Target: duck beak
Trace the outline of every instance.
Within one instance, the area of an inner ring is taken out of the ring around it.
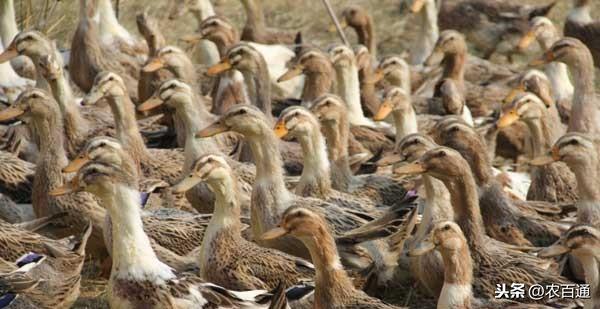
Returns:
[[[422,241],[416,245],[416,247],[409,251],[408,255],[411,257],[420,256],[421,256],[430,252],[435,249],[435,244],[428,239]]]
[[[160,57],[156,57],[152,59],[151,60],[151,61],[144,66],[142,70],[147,73],[148,73],[154,72],[164,67],[165,65],[164,61]]]
[[[426,172],[427,170],[423,167],[422,163],[417,161],[418,162],[415,162],[403,165],[395,169],[393,173],[403,175],[408,175],[421,174]]]
[[[284,138],[289,132],[287,128],[286,129],[285,121],[281,120],[277,122],[274,128],[274,132],[277,137],[280,138]]]
[[[84,106],[88,106],[96,104],[99,100],[103,98],[103,94],[95,89],[95,86],[83,99],[81,103]]]
[[[285,229],[281,227],[276,227],[264,233],[261,237],[262,240],[271,240],[282,237],[288,234],[288,231]]]
[[[554,53],[550,50],[546,52],[545,52],[543,56],[539,59],[535,60],[529,64],[531,66],[535,67],[543,65],[554,61],[555,57]]]
[[[196,34],[185,35],[179,39],[189,44],[195,44],[202,40],[203,39],[203,35],[200,33],[194,33]]]
[[[215,76],[223,72],[231,69],[232,67],[231,63],[230,63],[229,59],[225,58],[226,59],[223,59],[218,63],[210,67],[207,71],[207,75],[210,76]]]
[[[428,67],[434,66],[435,65],[439,63],[443,57],[443,53],[438,50],[439,48],[436,47],[429,57],[425,60],[424,65]]]
[[[404,157],[403,156],[399,154],[394,153],[384,157],[376,162],[376,165],[380,167],[387,166],[404,161]]]
[[[88,162],[90,161],[90,159],[86,153],[85,155],[81,155],[76,158],[72,161],[65,167],[62,170],[62,172],[67,173],[71,173],[76,172],[84,165]]]
[[[380,106],[376,114],[374,115],[373,120],[378,121],[384,120],[392,111],[393,109],[392,103],[390,99],[386,99]]]
[[[412,13],[416,13],[420,12],[423,7],[425,3],[425,0],[414,0],[410,10],[411,10]]]
[[[560,161],[560,149],[555,146],[551,148],[551,150],[550,154],[542,156],[537,157],[530,161],[529,164],[535,166],[541,166],[553,163],[553,162]]]
[[[9,45],[7,49],[6,48],[2,54],[0,54],[0,63],[3,63],[8,61],[18,56],[19,55],[17,50],[15,41],[13,39],[13,42]]]
[[[345,19],[339,22],[341,30],[342,29],[344,29],[348,27],[348,25]],[[335,24],[331,24],[328,29],[329,32],[333,32],[332,33],[337,31],[337,26],[336,28]]]
[[[521,38],[517,46],[519,51],[524,51],[531,43],[536,38],[536,34],[534,30],[531,30]]]
[[[524,85],[521,82],[517,87],[513,88],[509,93],[504,99],[503,102],[504,104],[508,104],[512,102],[515,98],[518,95],[522,93],[526,90]]]
[[[225,132],[230,131],[230,128],[226,125],[222,124],[218,121],[201,130],[196,133],[196,138],[204,138],[209,137]]]
[[[503,128],[507,127],[511,125],[519,120],[519,116],[516,110],[512,109],[506,113],[505,112],[499,120],[498,119],[497,126],[499,128]]]
[[[141,104],[137,106],[137,110],[140,112],[144,112],[155,109],[165,103],[164,102],[164,101],[159,98],[159,97],[155,95]]]
[[[287,70],[284,74],[280,76],[277,80],[278,83],[286,81],[291,79],[302,74],[303,74],[303,67],[300,65],[295,65],[294,67]]]
[[[569,252],[570,250],[569,248],[559,243],[555,243],[555,244],[545,248],[538,252],[538,257],[544,258],[548,258],[562,255]]]
[[[24,113],[24,111],[18,108],[11,106],[1,111],[0,112],[0,121],[4,121],[11,120],[15,118],[16,118]]]
[[[183,193],[189,190],[195,186],[203,180],[198,177],[193,176],[195,175],[189,175],[189,176],[183,179],[172,187],[172,191],[176,193]]]
[[[382,80],[385,76],[384,70],[381,68],[377,68],[374,73],[373,80],[374,83],[377,83]]]
[[[60,196],[72,193],[79,191],[79,187],[75,181],[70,181],[61,186],[50,191],[49,194],[51,196]]]

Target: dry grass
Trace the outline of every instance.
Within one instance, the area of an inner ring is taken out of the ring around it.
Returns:
[[[337,35],[327,31],[330,24],[329,18],[320,0],[263,0],[268,24],[292,31],[302,31],[305,41],[324,47],[339,42]],[[415,39],[413,18],[401,4],[404,0],[330,0],[337,13],[348,4],[357,4],[369,9],[375,23],[376,34],[379,42],[378,49],[381,55],[402,53]],[[76,28],[78,17],[78,0],[14,0],[21,28],[27,29],[35,27],[57,40],[59,48],[70,48],[70,40]],[[190,14],[174,21],[168,20],[167,15],[172,1],[140,0],[121,0],[120,12],[122,24],[133,33],[137,33],[134,15],[145,10],[158,19],[169,44],[179,45],[178,37],[196,30],[197,22]],[[74,308],[106,308],[106,304],[101,299],[106,281],[94,278],[98,268],[88,263],[82,289],[82,296]],[[240,30],[245,19],[242,6],[238,0],[213,0],[217,13],[226,16]],[[570,5],[570,1],[558,0],[557,4],[550,16],[555,21],[562,25]],[[552,0],[521,0],[530,4],[543,4]],[[352,31],[347,31],[350,42],[356,42],[356,37]],[[600,1],[594,1],[595,13],[600,14]],[[397,295],[392,299],[401,305],[406,301]]]

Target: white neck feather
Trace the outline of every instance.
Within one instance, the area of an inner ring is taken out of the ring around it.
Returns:
[[[472,298],[472,289],[471,285],[454,284],[445,282],[438,300],[437,309],[445,309],[462,308],[465,302],[465,299]]]
[[[420,30],[416,37],[417,39],[410,51],[410,60],[411,65],[421,65],[431,53],[438,39],[439,35],[438,21],[437,14],[438,14],[435,2],[432,0],[426,0],[424,6],[418,14]]]
[[[220,61],[220,55],[218,50],[215,44],[208,40],[202,40],[198,43],[199,49],[199,60],[202,65],[212,66]],[[207,18],[216,15],[213,7],[209,0],[197,0],[196,5],[194,5],[191,11],[197,19],[199,23]]]
[[[17,25],[15,17],[14,4],[13,0],[4,0],[0,2],[0,38],[1,36],[3,46],[8,46],[12,42],[13,38],[17,35],[19,31]]]
[[[470,110],[466,104],[464,104],[462,112],[461,117],[466,123],[472,127],[474,127],[474,122]]]
[[[554,99],[558,101],[558,100],[571,99],[573,95],[574,91],[574,87],[569,78],[568,69],[567,64],[557,62],[553,62],[546,65],[544,70],[547,76],[551,83],[552,87],[552,94]]]
[[[175,276],[170,268],[159,260],[152,248],[148,236],[144,233],[141,217],[141,211],[139,203],[139,192],[124,185],[115,183],[113,192],[108,192],[104,195],[100,196],[108,210],[111,217],[112,223],[113,246],[112,251],[113,264],[111,274],[111,280],[116,278],[145,281],[146,280],[156,283],[161,284],[166,280],[175,278]]]
[[[404,137],[410,134],[418,133],[417,117],[413,107],[411,107],[404,110],[395,110],[393,114],[396,130],[396,142],[398,142]]]
[[[198,11],[200,17],[203,20],[207,18],[215,15],[215,12],[213,7],[210,1],[208,0],[197,0],[196,7]]]
[[[567,17],[567,20],[583,24],[587,24],[593,22],[593,20],[590,13],[590,7],[588,6],[584,6],[580,7],[574,7],[570,12]]]
[[[302,187],[304,184],[313,183],[321,177],[325,177],[328,179],[330,176],[330,166],[325,141],[320,131],[314,128],[316,132],[311,132],[309,136],[303,136],[298,139],[302,147],[303,153],[303,169],[298,186],[298,187]]]
[[[427,175],[423,175],[422,177],[426,193],[426,204],[424,208],[422,221],[417,230],[415,240],[415,244],[419,241],[423,240],[427,235],[434,222],[453,220],[453,211],[452,206],[450,203],[450,194],[442,181]]]
[[[136,43],[134,38],[118,21],[110,0],[99,0],[97,4],[98,11],[97,16],[99,31],[102,42],[112,42],[116,38],[123,40],[129,44],[134,44]]]
[[[584,309],[597,309],[600,304],[600,298],[596,295],[600,295],[600,260],[597,260],[600,256],[596,257],[590,253],[588,254],[578,255],[577,257],[583,265],[586,281],[586,283],[590,285],[590,291],[591,299],[587,300]]]
[[[360,86],[358,74],[358,70],[356,65],[353,61],[349,66],[335,66],[336,70],[338,83],[338,94],[345,102],[347,104],[349,120],[352,125],[359,125],[374,126],[374,123],[365,117],[361,106],[360,95]]]
[[[221,153],[216,143],[214,138],[203,138],[201,139],[195,138],[195,134],[209,123],[210,123],[208,111],[199,111],[195,102],[186,102],[184,107],[177,108],[175,112],[178,120],[182,121],[185,128],[185,134],[186,138],[184,148],[184,161],[183,172],[186,173],[190,171],[195,160],[206,153]]]

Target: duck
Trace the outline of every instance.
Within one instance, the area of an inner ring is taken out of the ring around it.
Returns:
[[[375,86],[377,82],[373,65],[373,60],[367,47],[363,45],[357,45],[353,51],[355,55],[357,65],[359,72],[360,91],[361,99],[361,106],[367,117],[375,114],[380,103],[377,95]]]
[[[407,93],[412,93],[411,68],[405,59],[397,55],[391,55],[381,59],[375,72],[375,80],[378,82],[385,81],[386,85],[390,87],[400,87]]]
[[[211,220],[208,225],[199,254],[200,274],[203,278],[228,289],[243,290],[263,289],[270,290],[276,288],[279,283],[289,286],[296,284],[302,279],[309,280],[314,277],[314,266],[306,261],[286,254],[274,249],[264,248],[246,240],[241,236],[240,207],[236,176],[224,157],[218,155],[209,154],[198,157],[189,174],[172,188],[177,192],[183,192],[204,181],[215,194],[215,209]]]
[[[191,1],[179,2],[173,5],[172,9],[168,16],[170,20],[174,20],[183,16],[190,11],[200,25],[206,19],[217,16],[212,3],[208,0],[197,0],[195,1]],[[218,47],[215,43],[205,39],[198,42],[199,48],[199,59],[201,64],[209,66],[213,65],[219,62],[220,59]]]
[[[40,89],[34,88],[23,92],[14,104],[0,112],[0,119],[5,120],[18,118],[25,121],[33,134],[39,150],[32,190],[32,203],[34,212],[37,217],[42,217],[67,211],[68,215],[56,221],[67,227],[55,231],[56,237],[70,235],[87,225],[90,220],[93,226],[93,230],[88,247],[89,253],[102,257],[106,253],[102,234],[105,211],[90,194],[80,193],[67,197],[57,198],[49,196],[50,191],[62,185],[65,179],[61,172],[62,168],[67,165],[68,161],[64,147],[64,139],[63,122],[58,105],[49,93]]]
[[[491,240],[486,236],[475,179],[469,167],[469,163],[457,151],[444,147],[436,147],[426,152],[415,162],[398,167],[395,171],[402,174],[427,174],[443,182],[450,192],[451,202],[454,212],[454,220],[464,233],[473,261],[473,290],[476,295],[481,295],[487,298],[493,298],[496,282],[518,282],[526,284],[539,284],[565,282],[569,282],[543,265],[549,265],[543,260],[515,250],[508,249],[499,243]],[[536,301],[526,298],[518,301],[528,303]]]
[[[268,308],[268,297],[265,290],[256,290],[243,293],[228,290],[204,280],[192,273],[176,273],[168,266],[158,259],[144,230],[141,219],[136,179],[117,166],[91,161],[81,168],[71,182],[52,191],[53,196],[84,190],[98,196],[108,211],[112,220],[113,250],[113,262],[107,290],[108,304],[114,308],[134,308],[138,307],[153,308],[196,308],[204,306],[216,306],[226,304],[231,307],[246,308]],[[267,298],[266,305],[260,305],[258,301],[260,294]],[[133,288],[137,293],[127,293]],[[140,293],[146,296],[139,299]]]
[[[191,172],[193,164],[198,157],[209,153],[218,154],[225,154],[230,152],[227,141],[230,137],[225,134],[208,139],[198,139],[194,138],[195,133],[208,124],[212,123],[217,119],[215,115],[210,114],[202,104],[196,104],[197,100],[194,92],[190,86],[177,79],[172,79],[164,82],[152,98],[138,106],[138,110],[146,111],[163,106],[171,110],[175,118],[185,129],[185,144],[183,150],[184,159],[182,168],[182,172],[186,174]],[[243,164],[229,158],[228,162],[240,179],[238,186],[244,214],[249,210],[250,195],[255,177],[255,168],[250,164]],[[191,199],[193,206],[202,213],[213,213],[213,203],[214,197],[210,190],[203,185],[199,185],[193,190],[188,190],[187,196]]]
[[[148,51],[148,48],[145,42],[136,38],[125,28],[119,22],[110,0],[97,0],[95,3],[96,9],[94,19],[97,23],[100,41],[105,46],[109,48],[113,48],[142,62],[144,61]]]
[[[25,255],[13,263],[0,258],[0,286],[2,287],[0,290],[0,298],[4,307],[16,303],[17,298],[23,298],[20,296],[37,287],[40,281],[39,279],[32,278],[28,272],[44,262],[45,256],[32,253]]]
[[[430,54],[431,54],[439,36],[437,4],[434,0],[413,0],[410,9],[413,14],[417,16],[418,20],[417,20],[419,32],[415,37],[418,38],[411,46],[409,52],[409,63],[414,66],[422,65]]]
[[[270,28],[266,26],[265,18],[261,0],[240,0],[244,8],[246,15],[246,21],[241,36],[241,41],[248,41],[266,44],[293,44],[296,37],[296,33],[286,32],[276,29]]]
[[[362,198],[351,194],[334,190],[331,185],[330,168],[328,156],[324,137],[321,133],[321,126],[318,119],[306,108],[301,106],[291,106],[282,111],[275,125],[274,129],[275,135],[280,138],[294,138],[299,141],[302,149],[303,163],[303,170],[299,180],[294,189],[297,195],[305,197],[315,197],[354,211],[365,214],[377,214],[376,206],[371,200]]]
[[[253,234],[259,245],[277,249],[301,258],[310,259],[310,256],[303,244],[293,240],[284,238],[276,241],[259,241],[261,235],[276,224],[285,210],[294,205],[302,205],[324,214],[334,228],[336,235],[360,227],[368,221],[337,206],[318,199],[297,196],[288,191],[284,181],[282,159],[278,148],[279,144],[271,123],[265,114],[253,105],[236,105],[231,108],[214,123],[196,133],[196,138],[204,138],[225,132],[233,131],[243,135],[251,150],[256,163],[256,176],[251,197],[251,226]]]
[[[422,218],[412,239],[407,240],[409,249],[414,247],[426,238],[437,222],[452,220],[454,215],[448,190],[440,180],[423,173],[422,178],[423,182],[424,194],[418,193],[422,198],[418,201],[420,208],[423,209]],[[443,261],[441,255],[437,252],[433,251],[419,255],[410,257],[410,271],[413,276],[425,290],[430,295],[436,298],[441,294],[444,270]],[[386,165],[394,163],[396,167],[403,163],[412,163],[422,156],[425,152],[439,146],[429,136],[422,133],[413,133],[406,136],[399,140],[395,148],[394,153],[378,161],[378,165]]]
[[[395,139],[398,142],[406,136],[414,133],[418,133],[418,121],[416,112],[412,104],[410,93],[407,93],[403,88],[397,87],[391,87],[384,93],[384,98],[376,114],[374,115],[373,120],[378,121],[383,121],[391,112],[393,119],[396,132]]]
[[[41,308],[70,307],[79,296],[81,283],[81,272],[86,256],[86,246],[92,231],[92,224],[86,224],[82,232],[75,234],[68,238],[56,240],[2,221],[0,221],[0,228],[1,234],[0,241],[3,249],[0,253],[0,260],[7,261],[16,261],[20,264],[28,264],[31,269],[26,274],[37,283],[26,292],[22,299],[18,299],[16,303],[25,303],[32,307]]]
[[[42,75],[48,83],[54,97],[60,108],[62,116],[64,120],[66,140],[66,150],[71,157],[77,153],[83,145],[91,136],[104,135],[113,133],[113,126],[110,113],[103,107],[81,107],[79,103],[80,100],[75,98],[70,84],[63,71],[62,64],[51,55],[47,55],[40,58],[38,65],[38,74]]]
[[[544,215],[554,214],[557,210],[552,203],[533,201],[522,201],[510,197],[502,187],[499,181],[493,177],[493,169],[490,163],[490,158],[485,149],[485,143],[480,135],[471,127],[459,121],[439,122],[435,129],[434,140],[440,145],[453,148],[461,154],[469,163],[474,177],[480,191],[479,201],[487,234],[498,240],[518,246],[527,246],[551,243],[559,237],[563,229],[561,225],[549,220]]]
[[[590,13],[591,9],[591,0],[575,0],[573,8],[569,12],[565,21],[563,31],[565,37],[571,37],[579,40],[588,47],[593,56],[595,67],[600,66],[600,49],[598,49],[596,41],[596,35],[600,28],[600,22],[593,20]]]
[[[314,308],[401,308],[387,304],[376,298],[368,296],[365,292],[358,290],[354,287],[350,278],[344,269],[340,261],[340,257],[336,247],[335,241],[331,234],[327,221],[319,214],[309,209],[296,205],[286,209],[278,225],[262,234],[261,238],[265,240],[274,240],[287,236],[291,236],[301,241],[309,249],[316,271],[314,301]]]
[[[86,93],[92,89],[95,77],[102,71],[111,71],[115,72],[121,76],[127,85],[126,89],[133,102],[138,102],[137,93],[140,65],[140,61],[134,56],[129,55],[114,47],[105,45],[102,40],[101,26],[94,20],[105,13],[99,13],[100,7],[95,6],[96,2],[89,0],[79,0],[79,22],[71,42],[71,49],[69,63],[69,70],[70,76],[73,81],[80,89]]]
[[[597,124],[600,119],[600,110],[596,105],[598,98],[594,86],[595,82],[594,61],[589,49],[578,39],[566,37],[554,43],[551,48],[547,50],[541,58],[532,62],[533,65],[543,65],[552,62],[560,62],[565,64],[569,67],[574,83],[574,91],[572,103],[572,107],[567,132],[580,132],[594,134],[600,132],[600,126]]]
[[[11,60],[10,65],[0,66],[3,67],[3,72],[10,74],[3,78],[3,82],[8,82],[7,86],[12,86],[20,87],[32,84],[32,80],[35,80],[35,68],[31,60],[26,57],[20,56]],[[2,12],[0,12],[0,22],[1,26],[0,35],[0,45],[2,45],[2,49],[9,46],[16,35],[20,32],[17,23],[14,4],[14,0],[7,0],[2,3]]]
[[[0,162],[3,167],[0,171],[0,193],[17,203],[30,203],[31,201],[33,183],[36,167],[34,163],[21,159],[12,153],[4,151],[0,151]]]
[[[551,84],[551,94],[559,109],[563,120],[568,119],[574,92],[574,88],[569,76],[568,68],[565,63],[557,62],[548,62],[544,67],[544,71]],[[561,39],[561,35],[550,19],[543,17],[536,17],[530,21],[530,30],[521,39],[518,45],[519,49],[523,50],[527,48],[533,40],[537,41],[543,50],[548,50],[556,42]],[[524,84],[521,82],[520,87]],[[526,79],[525,75],[523,78]]]
[[[303,78],[282,82],[277,82],[277,78],[283,74],[287,69],[287,63],[291,61],[296,57],[295,50],[292,50],[285,45],[277,44],[265,44],[249,41],[247,43],[258,51],[264,58],[269,70],[269,75],[272,86],[272,90],[275,95],[281,98],[297,98],[301,93],[304,81]],[[182,40],[194,44],[204,39],[212,42],[216,45],[220,56],[226,55],[229,48],[240,42],[238,33],[233,25],[224,16],[211,16],[201,21],[198,30],[195,34],[183,36]],[[301,44],[301,37],[297,37],[295,44]],[[213,98],[215,98],[214,92],[217,90],[213,88]],[[234,72],[238,70],[230,70]],[[215,87],[221,83],[219,82]]]
[[[333,90],[335,70],[327,54],[315,48],[303,48],[300,52],[288,70],[277,79],[278,82],[287,82],[299,76],[304,76],[305,80],[300,99],[302,106],[308,106],[317,98]]]
[[[473,260],[471,256],[467,240],[459,225],[451,221],[442,221],[435,224],[432,229],[428,238],[419,243],[417,247],[408,252],[410,256],[421,256],[435,250],[442,254],[444,266],[444,272],[443,287],[437,302],[437,309],[464,308],[522,308],[523,305],[509,300],[483,299],[474,297],[472,288],[473,280]],[[553,308],[544,306],[544,308]]]
[[[525,93],[516,97],[513,101],[506,109],[497,123],[498,127],[502,128],[522,119],[527,125],[531,133],[533,144],[533,158],[537,157],[547,153],[553,144],[560,136],[566,132],[566,128],[562,124],[555,105],[553,104],[549,107],[537,96],[531,93]],[[545,201],[553,203],[570,203],[577,200],[576,189],[577,183],[574,175],[564,163],[560,164],[545,165],[544,168],[536,168],[531,171],[531,184],[527,196],[527,200],[536,200]]]
[[[579,224],[584,224],[599,228],[600,224],[600,194],[596,192],[595,175],[597,171],[596,163],[595,159],[598,155],[597,150],[597,141],[589,135],[576,132],[570,132],[560,137],[548,152],[533,159],[530,163],[535,166],[540,166],[549,164],[560,161],[566,163],[574,174],[577,180],[577,194],[579,198],[575,203],[577,210],[576,222]]]
[[[314,101],[310,110],[319,120],[321,124],[323,134],[326,140],[331,172],[331,180],[332,188],[339,191],[365,197],[377,204],[390,205],[394,205],[402,201],[406,193],[406,191],[401,183],[383,175],[353,175],[350,169],[348,146],[350,128],[350,124],[348,119],[346,106],[342,99],[333,95],[329,94],[321,97]]]
[[[358,44],[366,46],[369,52],[373,57],[377,58],[377,43],[374,29],[374,25],[371,17],[367,10],[357,5],[350,5],[343,9],[341,23],[342,28],[350,27],[355,31],[358,38]]]
[[[586,283],[589,284],[589,290],[590,299],[586,300],[584,308],[597,308],[600,304],[600,288],[598,280],[600,275],[598,272],[598,264],[600,260],[600,253],[598,249],[600,245],[600,229],[586,225],[575,225],[568,230],[557,243],[545,248],[538,252],[538,256],[546,258],[552,257],[568,253],[575,256],[581,263],[584,267]]]

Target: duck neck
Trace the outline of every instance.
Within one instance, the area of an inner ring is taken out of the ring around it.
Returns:
[[[35,183],[45,184],[43,190],[50,190],[62,185],[62,175],[61,171],[62,167],[66,166],[68,162],[66,152],[64,148],[63,123],[58,110],[52,111],[52,115],[49,115],[42,119],[35,119],[32,123],[34,135],[39,151],[39,155],[35,177]]]
[[[455,81],[462,87],[464,82],[464,72],[466,61],[466,52],[459,52],[457,53],[446,54],[444,58],[444,68],[443,75],[445,78],[449,78]]]
[[[552,87],[552,93],[553,97],[557,102],[563,100],[569,100],[573,97],[574,89],[573,85],[569,79],[568,68],[564,63],[555,62],[551,62],[545,66],[545,72],[549,79]]]
[[[261,29],[265,29],[266,27],[262,5],[260,0],[241,0],[243,5],[246,13],[246,21],[245,28]]]
[[[261,124],[260,133],[246,136],[249,145],[256,165],[256,179],[255,186],[259,186],[265,184],[269,184],[275,194],[284,195],[288,193],[284,181],[284,172],[282,158],[279,150],[277,137],[274,135],[273,131],[267,123]]]
[[[137,164],[149,160],[151,157],[148,152],[142,136],[141,135],[135,116],[135,108],[128,95],[123,95],[109,96],[108,101],[114,118],[116,135],[119,140],[132,156]]]
[[[199,23],[208,18],[215,15],[215,12],[213,7],[209,0],[197,0],[195,5],[190,10]]]
[[[479,198],[474,177],[469,171],[449,181],[445,182],[450,194],[452,206],[454,211],[454,221],[460,226],[463,231],[471,249],[474,252],[484,244],[484,239],[485,231],[479,205]]]
[[[334,73],[331,71],[322,70],[324,71],[312,71],[307,73],[304,84],[302,94],[302,104],[306,106],[319,97],[331,91],[333,80],[330,76]]]
[[[343,268],[333,238],[324,226],[319,226],[315,234],[316,235],[303,237],[301,239],[309,251],[311,258],[316,270],[315,287],[315,308],[337,308],[336,305],[342,304],[344,299],[356,293],[352,282]]]
[[[438,13],[434,0],[427,0],[423,7],[417,16],[419,28],[419,32],[416,37],[417,39],[410,49],[410,61],[411,65],[422,65],[427,58],[431,54],[439,36],[438,19],[437,17]]]
[[[600,129],[594,130],[599,125],[595,116],[598,112],[597,102],[595,92],[595,75],[593,61],[589,53],[579,58],[576,64],[570,67],[572,72],[575,86],[572,109],[572,114],[570,120],[568,131],[585,132],[598,132]]]
[[[101,37],[103,41],[108,39],[109,40],[115,37],[117,37],[131,44],[135,41],[131,34],[118,22],[115,12],[113,8],[110,0],[97,0],[98,17],[99,19],[98,23],[99,31]]]
[[[212,122],[212,116],[203,108],[203,103],[197,104],[196,105],[191,97],[188,101],[179,103],[174,114],[176,121],[181,121],[185,130],[184,161],[183,172],[186,173],[190,171],[194,161],[201,156],[208,153],[221,153],[216,143],[214,138],[203,138],[201,139],[195,138],[195,134],[200,130]]]
[[[417,133],[418,131],[417,121],[416,114],[412,105],[411,105],[406,108],[402,109],[395,109],[392,115],[393,115],[396,131],[396,135],[395,139],[397,143],[405,136],[410,134]]]
[[[226,55],[229,48],[239,42],[237,35],[234,30],[229,31],[225,31],[222,33],[217,34],[219,35],[214,35],[210,37],[210,41],[214,43],[220,54],[222,56]]]
[[[15,17],[14,2],[13,0],[5,0],[0,2],[0,37],[2,45],[6,47],[10,45],[10,44],[14,38],[19,32]]]
[[[343,99],[347,106],[350,123],[354,125],[362,125],[369,124],[365,117],[361,106],[360,95],[360,84],[358,76],[358,70],[354,61],[351,61],[349,65],[334,65],[335,67],[337,79],[338,95]]]
[[[599,308],[600,304],[600,256],[591,252],[586,252],[583,254],[578,254],[577,257],[581,263],[584,269],[586,283],[590,285],[590,294],[591,298],[588,302],[584,308],[587,309],[595,309]],[[588,305],[593,304],[592,307]]]
[[[600,203],[600,187],[597,182],[598,176],[598,170],[596,154],[591,154],[584,164],[579,163],[575,165],[569,164],[570,169],[572,170],[576,177],[577,183],[577,188],[580,201],[587,202]]]
[[[416,239],[421,240],[425,238],[434,222],[449,220],[453,220],[453,211],[450,202],[450,195],[443,182],[428,175],[423,175],[422,178],[426,193],[426,201],[427,205],[424,209],[422,222],[425,224],[420,224],[416,233]]]
[[[444,308],[470,308],[472,296],[473,262],[467,244],[463,243],[461,248],[453,250],[443,249],[442,254],[444,265],[444,283],[440,297],[437,304],[444,304]]]
[[[323,127],[323,132],[325,135],[327,142],[328,155],[331,166],[331,171],[332,187],[337,190],[345,192],[349,192],[353,176],[352,172],[350,168],[348,152],[349,124],[348,120],[343,116],[337,123],[326,123]]]
[[[113,261],[111,275],[111,280],[116,279],[124,279],[145,281],[147,280],[156,283],[162,283],[175,277],[170,268],[159,260],[156,255],[151,246],[150,240],[144,231],[141,216],[141,210],[139,204],[139,192],[135,189],[129,187],[123,184],[116,184],[107,192],[103,192],[100,197],[104,205],[108,210],[113,225],[111,225],[113,238],[112,243],[112,257]]]
[[[593,22],[593,18],[591,16],[590,10],[590,6],[588,5],[584,5],[582,6],[576,6],[572,8],[567,17],[567,20],[571,22],[575,22],[581,24],[587,24]]]
[[[303,154],[303,168],[299,183],[296,188],[296,194],[303,196],[309,196],[321,198],[325,198],[329,196],[331,192],[331,182],[329,161],[327,155],[325,142],[318,126],[314,126],[308,134],[297,137],[301,146]]]
[[[359,44],[363,45],[367,47],[371,56],[375,58],[377,54],[376,38],[375,37],[374,29],[371,17],[367,17],[367,20],[365,24],[354,28],[357,34],[358,38]]]
[[[253,70],[240,70],[244,77],[248,93],[253,105],[257,107],[266,115],[269,120],[272,118],[271,97],[271,85],[269,79],[269,73],[264,57],[260,56],[257,59],[255,66]]]
[[[549,113],[545,111],[545,115],[540,118],[530,119],[525,121],[526,125],[527,125],[532,136],[533,148],[533,158],[541,156],[548,152],[554,143],[564,132],[555,127],[561,123],[557,112],[552,118]]]

